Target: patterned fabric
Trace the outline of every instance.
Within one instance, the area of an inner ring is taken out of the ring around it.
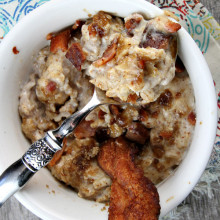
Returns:
[[[39,1],[33,0],[0,0],[0,37],[4,37],[10,30],[20,19],[33,10],[43,4],[49,0],[37,0]]]
[[[181,24],[190,34],[193,38],[204,55],[211,71],[216,88],[218,98],[217,103],[220,111],[220,78],[218,75],[220,64],[220,26],[205,7],[197,0],[147,0],[149,1],[162,9],[168,10],[174,12],[179,19]],[[0,41],[21,18],[49,0],[0,0]],[[194,196],[194,192],[206,193],[211,199],[212,195],[212,189],[210,185],[213,181],[217,181],[220,176],[220,117],[218,123],[216,139],[212,154],[208,165],[202,177],[192,193]],[[181,214],[186,210],[183,202],[177,209],[168,214],[168,215],[162,219],[180,219]],[[217,56],[213,56],[214,53]]]

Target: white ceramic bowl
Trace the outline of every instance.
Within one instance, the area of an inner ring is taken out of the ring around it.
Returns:
[[[29,146],[29,144],[22,133],[20,126],[20,119],[18,113],[18,97],[20,89],[20,84],[26,79],[31,68],[32,56],[35,53],[47,43],[45,37],[48,33],[53,32],[71,24],[77,19],[87,17],[89,13],[93,14],[101,10],[115,13],[120,16],[124,17],[133,12],[140,12],[145,14],[149,17],[153,17],[163,13],[160,9],[143,0],[110,0],[106,1],[100,0],[53,0],[30,13],[13,28],[5,38],[0,46],[0,98],[1,102],[0,115],[0,170],[1,172],[17,159],[20,158]],[[190,192],[199,179],[204,170],[210,155],[214,141],[216,129],[217,117],[217,111],[215,93],[213,82],[210,72],[201,52],[187,32],[182,28],[179,32],[179,54],[190,76],[195,91],[197,120],[194,136],[190,147],[185,158],[174,174],[158,186],[161,206],[161,216],[163,216],[181,202]],[[79,198],[70,188],[61,187],[59,182],[54,179],[47,169],[40,170],[22,190],[15,195],[18,200],[31,211],[43,219],[67,219],[82,220],[89,219],[100,220],[107,219],[108,211],[101,211],[103,205]],[[15,45],[20,52],[17,56],[12,53],[12,49]],[[56,193],[51,193],[53,189]],[[49,184],[49,188],[45,187]]]

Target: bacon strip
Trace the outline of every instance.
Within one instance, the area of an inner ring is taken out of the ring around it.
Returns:
[[[111,188],[111,194],[109,212],[109,220],[141,220],[145,219],[154,220],[158,219],[159,213],[160,213],[159,196],[155,186],[153,184],[148,178],[144,177],[143,171],[138,168],[134,165],[133,159],[134,153],[134,148],[130,147],[126,141],[122,138],[119,138],[115,140],[110,140],[103,145],[99,153],[98,158],[98,162],[101,167],[113,180]]]
[[[93,64],[97,67],[101,66],[105,64],[114,58],[116,54],[117,48],[118,38],[115,38],[108,47],[103,54],[102,58],[99,59],[94,62]]]
[[[82,49],[81,45],[79,44],[81,43],[72,43],[71,47],[68,50],[65,56],[66,56],[66,57],[76,68],[76,69],[80,71],[81,70],[81,66],[86,59],[86,56]]]
[[[182,26],[178,23],[176,23],[170,20],[168,20],[165,25],[166,30],[171,33],[176,33],[181,27]]]
[[[70,35],[70,30],[68,29],[59,33],[55,36],[52,36],[50,33],[47,37],[48,40],[50,35],[51,39],[50,50],[52,53],[56,53],[59,49],[63,51],[64,53],[68,48],[68,43],[71,36]]]

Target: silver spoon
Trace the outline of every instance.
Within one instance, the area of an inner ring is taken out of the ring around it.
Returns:
[[[63,139],[73,131],[76,127],[90,112],[96,108],[101,105],[108,104],[117,104],[115,105],[128,104],[126,103],[119,103],[112,99],[106,97],[100,89],[94,89],[94,94],[90,100],[83,108],[72,115],[63,122],[59,128],[47,132],[44,138],[41,139],[32,144],[26,153],[18,160],[6,169],[0,177],[0,208],[4,203],[5,201],[22,188],[33,175],[39,170],[47,165],[51,160],[56,152],[62,149],[63,145]]]

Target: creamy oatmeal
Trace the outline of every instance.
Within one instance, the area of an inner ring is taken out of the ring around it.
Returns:
[[[48,166],[52,174],[61,181],[71,186],[77,191],[79,196],[101,202],[108,201],[110,194],[111,179],[99,166],[97,162],[97,156],[102,145],[106,140],[122,137],[131,144],[136,146],[137,151],[135,159],[135,163],[144,170],[144,174],[156,185],[172,173],[175,168],[179,165],[190,143],[195,123],[195,106],[192,86],[189,78],[180,61],[176,61],[177,49],[177,33],[180,25],[170,21],[167,17],[162,16],[149,20],[144,19],[142,15],[135,13],[123,19],[108,14],[104,12],[100,12],[91,19],[84,21],[77,20],[73,26],[55,34],[49,34],[50,45],[42,49],[34,59],[33,70],[27,83],[23,86],[20,96],[19,112],[22,119],[22,129],[26,137],[33,142],[43,137],[45,132],[59,126],[63,120],[85,105],[93,93],[93,85],[105,91],[107,96],[139,105],[102,106],[91,112],[72,134],[65,139],[63,149],[57,153]]]

